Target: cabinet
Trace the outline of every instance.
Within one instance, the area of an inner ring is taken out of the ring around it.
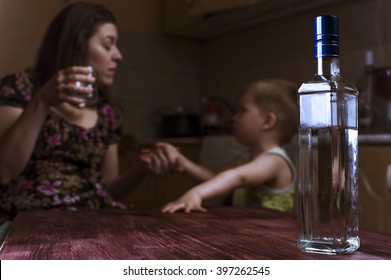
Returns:
[[[186,0],[166,0],[164,10],[164,29],[166,33],[177,36],[199,39],[204,39],[219,35],[236,30],[246,24],[245,18],[254,16],[254,12],[253,8],[259,6],[258,4],[266,2],[271,3],[276,0]],[[251,9],[250,13],[246,12],[242,13],[242,9]],[[287,0],[279,0],[280,2]]]
[[[299,11],[302,11],[319,6],[345,0],[319,0],[315,1],[311,0],[185,0],[166,0],[164,6],[164,28],[166,33],[174,35],[199,39],[204,39],[220,35],[238,30],[242,28],[253,26],[262,22],[273,19],[280,18]]]
[[[391,190],[387,180],[388,169],[391,163],[391,144],[382,145],[360,144],[359,149],[359,227],[382,231],[391,233]]]
[[[202,21],[204,16],[218,13],[247,6],[252,5],[258,2],[270,2],[270,0],[200,0],[186,0],[188,1],[180,0],[165,0],[165,27],[167,31],[171,31],[184,26],[194,23]]]
[[[165,32],[170,33],[189,25],[196,23],[202,20],[202,16],[194,16],[196,15],[191,16],[191,1],[173,0],[165,0],[164,9],[164,28]]]

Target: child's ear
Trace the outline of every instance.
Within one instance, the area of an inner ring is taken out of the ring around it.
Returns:
[[[268,113],[267,113],[262,124],[262,129],[265,130],[269,130],[276,126],[277,122],[277,117],[275,113],[271,112],[270,112]]]

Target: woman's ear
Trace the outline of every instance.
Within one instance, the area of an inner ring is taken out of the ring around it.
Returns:
[[[275,113],[271,112],[267,113],[262,124],[262,129],[267,131],[275,127],[277,123],[277,117]]]

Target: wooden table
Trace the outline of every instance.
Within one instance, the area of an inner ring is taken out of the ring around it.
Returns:
[[[163,214],[159,212],[140,213],[129,211],[114,210],[100,211],[43,211],[20,213],[16,218],[0,250],[0,259],[184,259],[344,259],[391,259],[391,235],[372,231],[360,230],[361,246],[359,250],[351,254],[338,256],[319,255],[303,253],[296,248],[296,242],[298,231],[296,218],[288,214],[259,208],[227,208],[210,208],[207,213],[190,213]]]

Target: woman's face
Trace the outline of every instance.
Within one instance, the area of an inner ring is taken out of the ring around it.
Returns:
[[[252,98],[250,94],[244,94],[241,99],[239,103],[239,108],[237,113],[234,117],[233,127],[234,129],[234,135],[237,141],[242,144],[246,146],[251,146],[257,143],[259,136],[261,132],[261,126],[263,119],[263,115],[259,107],[255,103]]]
[[[87,46],[87,54],[85,64],[93,67],[93,68],[97,74],[97,82],[103,86],[109,86],[113,84],[115,75],[117,70],[118,62],[122,59],[122,55],[119,50],[117,46],[118,33],[116,26],[112,23],[103,23],[97,27],[96,31],[93,36],[89,40]]]

